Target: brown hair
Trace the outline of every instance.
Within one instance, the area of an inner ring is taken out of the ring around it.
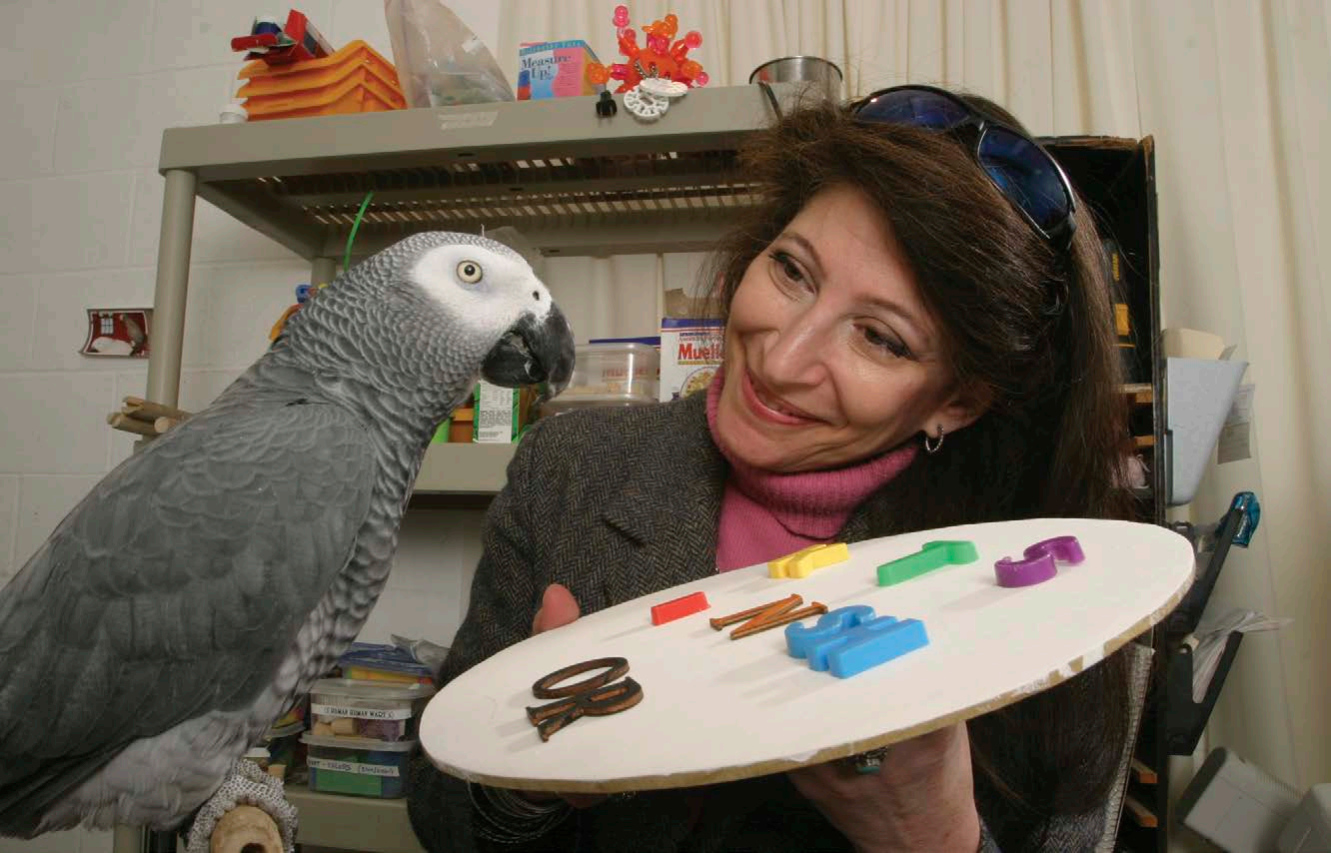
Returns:
[[[1130,518],[1133,500],[1119,479],[1127,433],[1109,296],[1096,229],[1084,203],[1078,205],[1076,234],[1068,251],[1051,248],[989,180],[957,136],[909,127],[859,123],[845,106],[803,105],[753,140],[741,154],[741,173],[755,181],[759,202],[721,245],[706,273],[724,315],[747,268],[819,191],[832,186],[856,186],[880,210],[907,256],[924,302],[936,321],[957,380],[993,401],[977,422],[951,436],[937,455],[922,454],[874,500],[873,533],[881,535],[967,523],[1035,517]],[[1116,654],[1077,678],[969,723],[977,786],[987,786],[1012,808],[985,818],[1006,851],[1038,843],[1047,815],[1079,813],[1100,806],[1116,778],[1128,731],[1126,661]],[[1020,128],[1004,110],[982,99],[966,97],[983,112]]]

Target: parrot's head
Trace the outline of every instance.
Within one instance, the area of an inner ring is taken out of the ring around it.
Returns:
[[[416,259],[403,270],[406,280],[424,292],[440,314],[440,320],[453,332],[483,343],[484,357],[480,364],[481,376],[493,384],[509,387],[547,382],[552,397],[567,387],[574,365],[574,341],[570,326],[546,288],[523,257],[505,245],[476,235],[441,233],[415,235],[423,244]]]
[[[292,318],[292,347],[309,346],[322,364],[344,359],[347,369],[367,368],[370,381],[397,388],[430,388],[439,405],[455,405],[469,394],[478,376],[505,388],[547,382],[551,396],[567,387],[574,365],[574,340],[567,320],[525,259],[507,246],[485,238],[463,233],[426,232],[413,235],[350,268],[336,282]],[[351,346],[339,345],[350,331],[359,336]]]
[[[480,366],[480,375],[488,382],[507,387],[547,382],[552,396],[564,390],[574,369],[574,338],[563,313],[524,257],[501,243],[468,234],[428,234],[440,241],[424,251],[406,273],[406,277],[434,300],[451,326],[461,326],[466,335],[487,343],[486,355]]]

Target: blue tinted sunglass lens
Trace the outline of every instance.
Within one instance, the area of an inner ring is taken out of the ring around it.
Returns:
[[[979,142],[978,158],[981,165],[1005,194],[1025,211],[1040,228],[1049,231],[1066,220],[1070,211],[1070,200],[1057,168],[1047,153],[1025,138],[1002,128],[989,127]]]
[[[902,89],[884,93],[873,98],[865,103],[855,115],[860,120],[879,123],[902,124],[937,130],[944,130],[957,126],[969,118],[968,112],[962,105],[940,94],[921,89]]]

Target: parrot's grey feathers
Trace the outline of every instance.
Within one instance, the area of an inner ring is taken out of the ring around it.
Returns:
[[[343,409],[328,405],[299,405],[263,397],[202,412],[114,470],[76,507],[0,596],[0,769],[0,834],[34,830],[14,822],[31,819],[107,761],[107,756],[137,738],[156,734],[203,712],[246,708],[266,688],[295,634],[351,554],[357,530],[367,514],[374,475],[371,441],[363,425]]]
[[[555,394],[569,382],[575,350],[568,323],[526,261],[502,244],[465,234],[416,234],[352,267],[293,316],[267,352],[207,409],[167,433],[102,479],[0,594],[0,835],[31,835],[84,822],[176,827],[218,788],[230,767],[297,695],[328,670],[359,632],[388,577],[403,513],[432,434],[457,403],[470,395],[479,375],[507,387],[544,382]]]

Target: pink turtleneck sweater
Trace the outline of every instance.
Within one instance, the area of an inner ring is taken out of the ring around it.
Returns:
[[[721,506],[716,563],[721,572],[772,560],[813,544],[831,541],[844,525],[853,510],[870,495],[911,464],[918,448],[910,442],[857,465],[833,470],[782,474],[757,469],[734,457],[716,431],[716,414],[725,372],[719,369],[708,389],[707,416],[713,440],[731,466]]]

